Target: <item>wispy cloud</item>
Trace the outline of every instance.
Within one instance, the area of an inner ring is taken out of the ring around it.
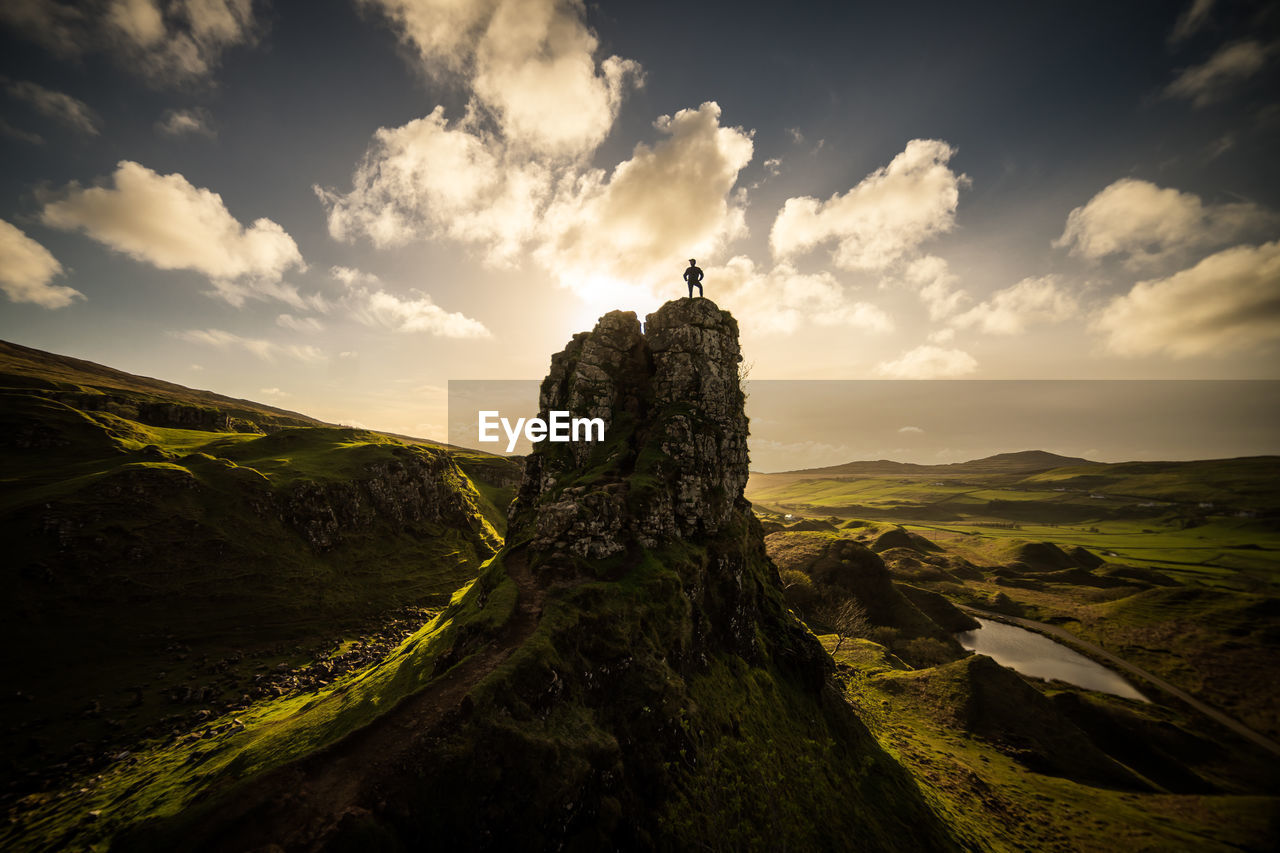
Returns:
[[[1185,40],[1201,30],[1208,21],[1216,0],[1192,0],[1184,12],[1180,14],[1169,37],[1170,44],[1176,44]]]
[[[6,84],[6,90],[10,96],[28,103],[39,113],[76,131],[88,135],[99,135],[102,120],[85,102],[65,93],[49,89],[29,81],[15,81]]]
[[[1223,46],[1208,60],[1202,64],[1186,68],[1169,84],[1165,91],[1168,96],[1190,100],[1195,108],[1204,107],[1223,99],[1235,88],[1261,70],[1266,64],[1272,49],[1255,40],[1247,40]]]
[[[45,141],[42,136],[37,133],[20,128],[11,124],[6,120],[0,117],[0,135],[19,140],[34,145],[42,145]]]
[[[315,346],[307,345],[286,345],[262,338],[249,338],[224,330],[212,328],[176,331],[169,333],[175,338],[189,342],[224,349],[243,349],[266,361],[273,361],[279,357],[286,357],[309,363],[319,363],[327,360],[325,354]]]
[[[333,267],[332,275],[347,285],[347,291],[341,299],[341,303],[350,316],[365,325],[405,333],[425,333],[448,338],[488,338],[492,333],[479,321],[468,317],[459,312],[449,312],[434,303],[429,295],[419,292],[411,297],[400,296],[385,290],[377,276],[346,267]],[[354,357],[355,353],[343,353],[343,356]]]
[[[313,317],[296,317],[287,313],[278,315],[276,322],[278,326],[300,332],[321,332],[327,327],[320,319]]]

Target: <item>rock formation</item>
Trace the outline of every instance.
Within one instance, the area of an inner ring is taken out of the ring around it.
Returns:
[[[349,736],[298,725],[313,752],[251,780],[222,780],[222,799],[151,829],[132,840],[159,849],[179,838],[187,849],[455,849],[811,849],[948,850],[956,845],[901,766],[884,753],[830,680],[832,664],[819,643],[788,608],[758,522],[742,495],[748,468],[736,322],[707,299],[679,300],[664,305],[641,325],[632,313],[613,312],[554,356],[541,392],[541,407],[607,421],[603,442],[537,443],[509,517],[506,543],[471,586],[428,628],[375,670],[313,703],[318,720],[331,705],[352,716],[389,708]],[[406,693],[368,694],[377,683]]]
[[[596,558],[608,557],[636,544],[648,548],[686,537],[718,534],[745,505],[742,495],[748,473],[747,426],[738,374],[741,358],[736,320],[707,299],[671,301],[647,317],[643,333],[634,312],[613,312],[602,317],[594,332],[576,335],[565,350],[555,355],[539,395],[542,417],[552,410],[567,410],[577,417],[603,418],[607,428],[604,443],[541,444],[531,456],[511,521],[532,526],[534,550]]]

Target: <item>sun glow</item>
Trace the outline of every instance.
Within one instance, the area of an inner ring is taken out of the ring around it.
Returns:
[[[590,330],[602,315],[614,310],[634,311],[642,322],[647,314],[657,309],[666,299],[654,293],[652,287],[623,281],[606,275],[594,275],[587,278],[581,287],[575,290],[581,304],[574,314],[574,328],[581,330]],[[667,298],[674,298],[685,295],[674,290]]]

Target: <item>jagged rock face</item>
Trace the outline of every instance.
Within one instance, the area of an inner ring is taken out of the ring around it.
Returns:
[[[406,528],[427,524],[436,524],[480,534],[475,518],[475,508],[468,504],[456,486],[459,476],[453,461],[445,454],[416,447],[396,451],[397,460],[367,465],[364,478],[335,482],[303,481],[274,499],[281,520],[298,531],[314,549],[325,551],[338,547],[346,537],[368,533],[379,523],[389,521]]]
[[[747,422],[737,371],[741,358],[736,320],[708,299],[682,299],[669,302],[647,317],[643,331],[633,312],[613,312],[602,317],[593,332],[577,334],[562,353],[555,355],[539,396],[542,418],[553,410],[568,410],[573,417],[602,418],[607,426],[605,442],[540,443],[527,460],[525,477],[512,513],[513,526],[527,526],[535,549],[586,558],[606,558],[637,544],[652,548],[666,541],[719,532],[743,503],[742,494],[748,475]]]

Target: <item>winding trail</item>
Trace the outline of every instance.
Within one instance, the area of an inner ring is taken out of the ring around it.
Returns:
[[[964,605],[957,605],[963,610],[985,618],[1012,624],[1056,638],[1103,658],[1117,667],[1148,682],[1185,703],[1206,716],[1244,738],[1280,757],[1280,744],[1198,699],[1164,679],[1122,659],[1091,642],[1083,639],[1059,627],[1041,622],[980,609]]]
[[[505,554],[504,569],[518,587],[516,610],[493,640],[373,722],[321,750],[266,773],[212,801],[207,812],[183,829],[183,845],[186,850],[235,851],[281,848],[290,851],[321,850],[346,818],[370,813],[379,803],[378,783],[403,765],[403,761],[452,712],[457,711],[468,693],[531,636],[539,623],[546,591],[532,577],[523,548]]]

